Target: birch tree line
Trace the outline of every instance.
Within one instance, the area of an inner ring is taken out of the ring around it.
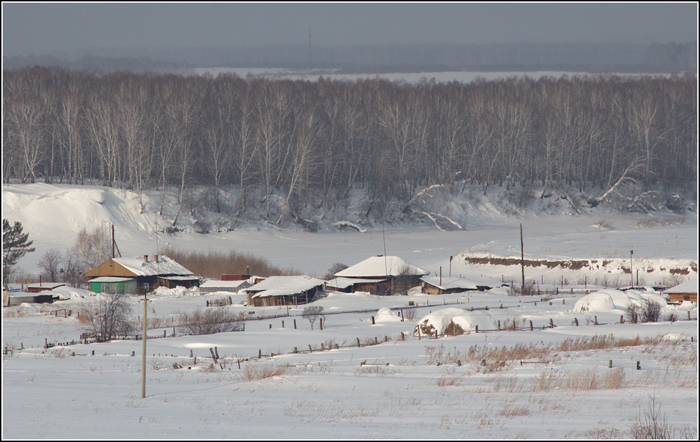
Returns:
[[[250,188],[264,189],[262,202],[270,216],[270,195],[277,191],[285,200],[282,216],[296,214],[298,203],[312,191],[322,195],[322,201],[330,210],[354,188],[366,189],[371,199],[395,197],[407,202],[423,186],[442,184],[479,184],[485,186],[541,185],[546,189],[568,184],[585,191],[609,190],[632,165],[644,186],[681,187],[697,181],[697,85],[695,75],[637,78],[603,74],[593,76],[531,79],[521,77],[498,80],[442,83],[426,80],[415,83],[378,79],[298,81],[238,77],[231,74],[188,76],[122,73],[100,74],[37,67],[3,72],[3,181],[81,183],[93,178],[106,184],[135,190],[179,188],[181,201],[186,188],[203,183],[217,189],[230,184],[241,186],[240,211],[248,208]],[[213,210],[220,210],[216,197]]]

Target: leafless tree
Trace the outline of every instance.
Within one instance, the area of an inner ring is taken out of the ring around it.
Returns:
[[[81,314],[91,319],[85,331],[92,335],[100,342],[105,342],[116,338],[128,336],[134,334],[134,327],[132,326],[130,317],[132,310],[128,300],[128,296],[122,293],[103,293],[98,296],[98,300],[94,303],[88,303],[82,310]]]
[[[61,268],[64,258],[60,250],[52,248],[44,253],[37,263],[38,266],[42,269],[45,276],[50,282],[58,282],[62,267]]]
[[[316,320],[323,316],[322,311],[323,313],[323,306],[308,306],[303,309],[302,317],[310,321],[311,328],[313,331],[314,324]]]

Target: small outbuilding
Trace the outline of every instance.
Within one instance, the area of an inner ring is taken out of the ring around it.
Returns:
[[[676,286],[670,288],[664,291],[670,302],[674,302],[691,301],[697,303],[698,284],[698,280],[696,276]]]
[[[425,276],[421,278],[422,284],[422,292],[426,294],[445,294],[458,293],[468,291],[485,291],[497,287],[508,286],[508,284],[493,280],[482,278],[473,279],[448,277]]]
[[[38,293],[46,291],[50,291],[56,288],[61,287],[66,285],[65,283],[53,282],[42,282],[38,283],[32,284],[27,285],[27,289],[26,289],[28,293]]]
[[[325,281],[315,278],[307,276],[272,276],[246,289],[248,306],[277,306],[306,304],[315,301],[324,290],[324,285]]]

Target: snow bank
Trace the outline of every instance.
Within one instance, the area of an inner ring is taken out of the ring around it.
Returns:
[[[87,290],[80,289],[68,286],[62,286],[57,288],[56,288],[47,293],[58,296],[61,301],[69,300],[76,301],[80,301],[86,299],[94,299],[97,294],[94,292]]]
[[[490,314],[484,311],[467,311],[457,308],[445,308],[429,314],[418,321],[418,325],[414,329],[414,336],[422,335],[434,335],[436,330],[440,334],[460,334],[464,332],[474,331],[477,326],[482,330],[493,330],[497,329],[497,323]]]

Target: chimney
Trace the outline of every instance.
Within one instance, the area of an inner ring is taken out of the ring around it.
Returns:
[[[143,257],[144,259],[144,263],[147,263],[148,261],[148,255],[144,255]]]
[[[159,257],[158,255],[154,255],[154,259],[155,263],[158,263],[159,261]]]

